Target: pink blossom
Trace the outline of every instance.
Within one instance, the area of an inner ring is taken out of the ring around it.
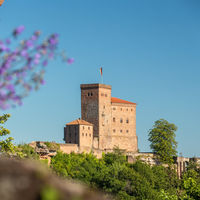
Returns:
[[[72,64],[74,62],[74,58],[68,58],[67,61],[68,64]]]
[[[14,28],[13,35],[15,37],[16,37],[24,31],[25,27],[22,25],[20,26],[15,29]]]

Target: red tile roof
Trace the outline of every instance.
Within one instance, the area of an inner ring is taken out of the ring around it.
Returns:
[[[136,105],[136,103],[131,102],[114,97],[111,97],[111,103],[117,103],[128,104],[132,104]]]
[[[94,125],[86,121],[81,119],[76,119],[78,120],[75,120],[66,124],[67,125],[85,125],[92,126]]]

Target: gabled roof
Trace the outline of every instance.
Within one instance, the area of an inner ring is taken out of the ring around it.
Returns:
[[[85,125],[92,126],[94,125],[86,121],[81,119],[76,119],[78,120],[75,120],[66,124],[67,125]]]
[[[114,97],[111,97],[111,103],[117,103],[128,104],[132,104],[136,105],[136,103],[131,102]]]

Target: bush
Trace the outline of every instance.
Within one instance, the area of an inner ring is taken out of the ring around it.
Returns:
[[[60,145],[58,143],[52,142],[46,142],[44,143],[50,151],[56,151],[60,150]]]

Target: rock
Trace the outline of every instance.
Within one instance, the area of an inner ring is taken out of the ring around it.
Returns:
[[[55,175],[47,168],[38,163],[32,161],[1,158],[0,161],[0,199],[3,200],[76,200],[74,199],[81,200],[102,200],[107,199],[104,194],[99,193],[92,191],[87,187],[83,185],[73,182],[66,180],[61,179]]]

